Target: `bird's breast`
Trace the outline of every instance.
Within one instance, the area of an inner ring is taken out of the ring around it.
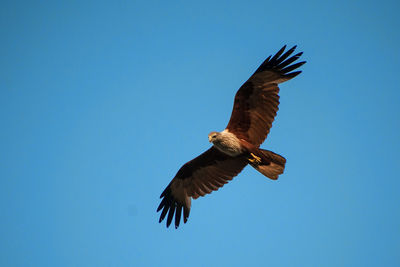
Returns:
[[[233,157],[239,155],[243,153],[243,149],[240,141],[235,135],[231,133],[226,130],[224,130],[213,143],[213,144],[217,149],[226,154]]]

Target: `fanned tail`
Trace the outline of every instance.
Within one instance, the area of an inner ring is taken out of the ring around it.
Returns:
[[[284,171],[286,160],[285,158],[271,151],[262,149],[259,149],[258,153],[251,156],[256,156],[261,161],[254,160],[254,158],[250,158],[249,160],[249,164],[261,173],[267,177],[274,180],[277,180],[279,175],[283,173]]]

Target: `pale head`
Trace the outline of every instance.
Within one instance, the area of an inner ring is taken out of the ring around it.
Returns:
[[[222,152],[230,156],[236,156],[242,153],[243,151],[240,140],[237,138],[235,134],[231,133],[226,129],[224,131],[220,132],[212,132],[208,135],[209,141],[210,142],[214,144],[212,145]]]
[[[214,131],[208,134],[208,136],[209,142],[213,142],[214,143],[217,139],[220,134],[221,133],[217,132]]]

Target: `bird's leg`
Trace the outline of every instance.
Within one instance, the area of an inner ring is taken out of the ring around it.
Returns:
[[[253,164],[259,165],[261,162],[261,158],[252,153],[249,154],[254,158],[249,158],[248,160]]]

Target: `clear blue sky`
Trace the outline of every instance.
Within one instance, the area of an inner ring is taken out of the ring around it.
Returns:
[[[400,266],[400,261],[400,107],[399,68],[400,60],[399,1],[108,1],[3,1],[0,11],[0,148],[0,266]],[[208,148],[207,133],[225,128],[230,115],[235,92],[266,57],[285,45],[298,45],[308,63],[302,67],[303,73],[293,80],[281,85],[281,105],[270,135],[263,146],[287,157],[286,171],[278,181],[271,181],[249,168],[217,192],[193,202],[190,220],[177,230],[158,223],[159,195],[183,164]]]

